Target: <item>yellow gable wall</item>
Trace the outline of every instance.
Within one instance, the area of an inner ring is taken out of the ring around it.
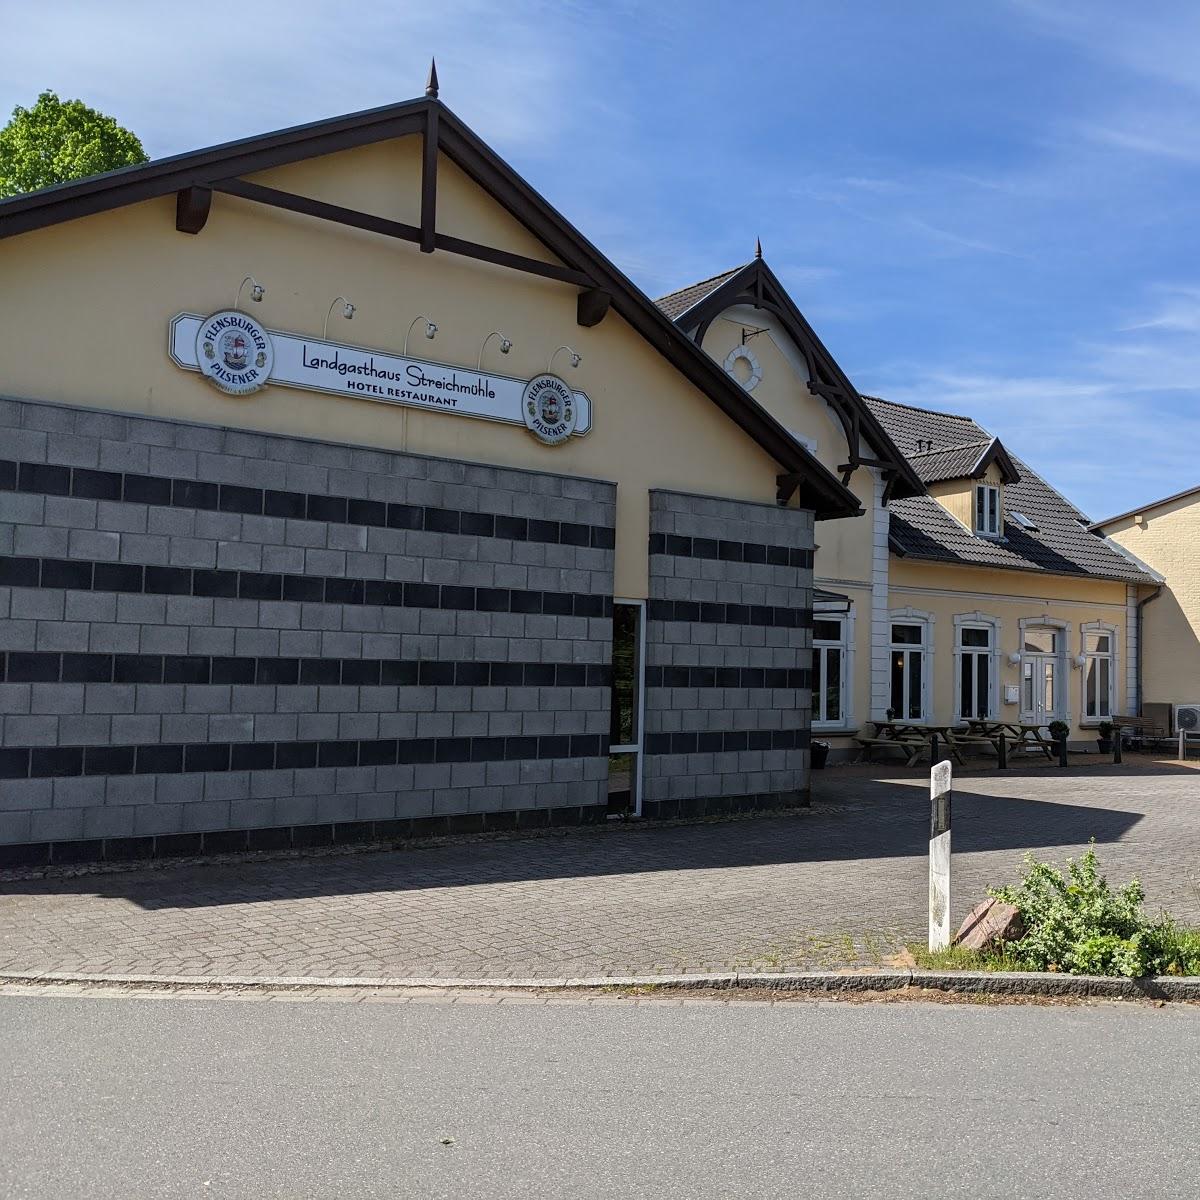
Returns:
[[[1143,693],[1146,703],[1200,703],[1200,496],[1195,495],[1145,511],[1145,526],[1140,526],[1131,518],[1106,529],[1109,537],[1166,578],[1164,592],[1143,608]]]
[[[816,442],[816,457],[834,474],[840,476],[838,468],[848,460],[848,443],[842,427],[829,405],[806,390],[807,375],[797,373],[797,362],[780,347],[786,337],[766,312],[748,314],[745,321],[735,319],[737,313],[721,316],[711,324],[702,343],[705,351],[721,365],[731,350],[742,345],[742,329],[768,327],[768,331],[752,338],[748,344],[762,368],[762,379],[753,390],[753,398],[789,430]],[[869,584],[871,578],[873,477],[869,470],[861,467],[852,477],[848,485],[867,515],[822,522],[817,532],[818,552],[816,565],[818,577],[830,580],[857,580]]]
[[[648,490],[657,487],[773,503],[778,465],[613,312],[591,330],[575,324],[577,288],[440,252],[425,256],[413,245],[217,195],[207,227],[196,237],[176,232],[174,195],[0,241],[0,393],[618,481],[617,595],[646,596]],[[440,325],[433,343],[416,331],[409,352],[455,365],[474,367],[483,337],[498,328],[514,340],[513,353],[502,359],[493,340],[484,367],[523,378],[543,371],[554,348],[567,342],[584,356],[579,371],[570,371],[564,354],[554,366],[593,399],[594,432],[555,449],[540,445],[523,428],[276,386],[244,398],[225,396],[197,375],[176,368],[166,355],[167,322],[178,311],[210,312],[229,306],[245,274],[254,274],[268,288],[264,303],[247,307],[268,327],[319,335],[330,301],[340,292],[359,306],[352,323],[333,316],[329,337],[398,353],[411,318],[425,313]],[[257,175],[260,182],[401,220],[416,222],[420,139],[411,138],[311,160]],[[549,257],[532,236],[444,158],[439,163],[439,231],[534,257]]]
[[[1125,662],[1126,586],[1123,582],[964,567],[893,557],[890,564],[890,610],[910,609],[933,614],[932,722],[946,724],[955,723],[955,615],[977,612],[1000,619],[1001,626],[999,642],[1000,688],[999,720],[1019,720],[1020,704],[1004,704],[1003,687],[1020,683],[1020,666],[1008,664],[1008,654],[1020,650],[1020,620],[1045,616],[1067,623],[1067,665],[1064,678],[1074,737],[1084,740],[1094,737],[1094,730],[1079,727],[1083,708],[1083,672],[1071,664],[1082,648],[1081,625],[1098,621],[1116,629],[1115,713],[1125,712]]]

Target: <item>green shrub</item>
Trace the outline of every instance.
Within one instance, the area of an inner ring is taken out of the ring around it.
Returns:
[[[1180,929],[1166,914],[1151,920],[1143,911],[1144,892],[1137,878],[1115,891],[1101,873],[1093,842],[1081,858],[1068,860],[1066,873],[1027,854],[1025,872],[1019,885],[990,890],[991,895],[1018,908],[1026,930],[1021,940],[1005,945],[1005,953],[1029,970],[1135,977],[1163,973],[1187,974],[1200,973],[1200,931]]]

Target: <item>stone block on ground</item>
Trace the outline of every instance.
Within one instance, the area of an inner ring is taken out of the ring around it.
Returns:
[[[981,951],[985,949],[997,947],[1005,942],[1019,940],[1024,931],[1023,922],[1019,912],[1013,905],[989,897],[972,909],[961,925],[953,940],[953,944],[968,949]]]

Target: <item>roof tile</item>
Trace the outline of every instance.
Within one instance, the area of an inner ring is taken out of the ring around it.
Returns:
[[[712,277],[667,294],[655,300],[655,304],[669,317],[674,320],[714,291],[724,282],[743,268],[739,266]]]
[[[1022,478],[1004,487],[1004,509],[1024,513],[1038,528],[1032,532],[1006,520],[1003,539],[993,540],[973,535],[928,494],[894,501],[890,504],[890,538],[894,551],[903,555],[932,561],[1149,583],[1153,578],[1109,541],[1088,531],[1086,517],[1022,461],[1014,459]],[[974,462],[992,436],[971,418],[912,407],[866,396],[865,402],[918,472],[922,472],[921,462],[940,458],[956,463],[971,453]],[[934,452],[923,451],[925,443],[933,441]]]

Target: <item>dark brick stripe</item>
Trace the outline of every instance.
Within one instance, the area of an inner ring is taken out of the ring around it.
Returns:
[[[9,651],[0,655],[0,682],[81,683],[211,684],[408,686],[609,687],[612,667],[602,664],[432,660],[412,661],[395,659],[216,656]]]
[[[776,606],[652,599],[647,603],[647,619],[654,621],[665,621],[745,625],[786,628],[812,628],[813,613],[811,608],[803,609]]]
[[[807,569],[813,566],[813,552],[808,549],[778,545],[693,537],[672,534],[652,533],[649,540],[649,554],[702,558],[730,562],[771,565]]]
[[[521,737],[462,737],[328,741],[259,742],[29,747],[0,749],[0,778],[8,779],[165,774],[445,763],[469,763],[539,759],[600,757],[608,753],[608,738],[597,735],[550,735]]]
[[[587,594],[476,587],[355,578],[132,564],[84,560],[0,556],[0,586],[33,587],[275,601],[289,601],[591,617],[612,617],[612,597]]]
[[[645,753],[650,754],[671,754],[722,753],[763,750],[791,750],[809,748],[811,732],[804,730],[769,730],[650,733],[645,739]]]
[[[223,854],[244,851],[264,851],[369,842],[394,842],[439,836],[520,829],[603,824],[608,810],[601,804],[408,818],[355,821],[288,826],[271,826],[246,829],[0,845],[0,867],[90,863],[99,861],[126,862],[140,859]]]
[[[811,672],[806,668],[757,668],[682,666],[648,666],[645,672],[646,687],[776,689],[802,689],[811,687]]]
[[[655,801],[647,800],[643,802],[642,815],[644,819],[694,819],[711,815],[771,811],[811,806],[810,792],[806,788],[798,791],[733,795],[723,794],[715,796],[667,799]]]
[[[305,493],[49,464],[0,460],[0,490],[187,508],[229,513],[313,520],[331,523],[434,532],[608,549],[615,546],[615,530],[611,527],[369,500],[323,493]]]

